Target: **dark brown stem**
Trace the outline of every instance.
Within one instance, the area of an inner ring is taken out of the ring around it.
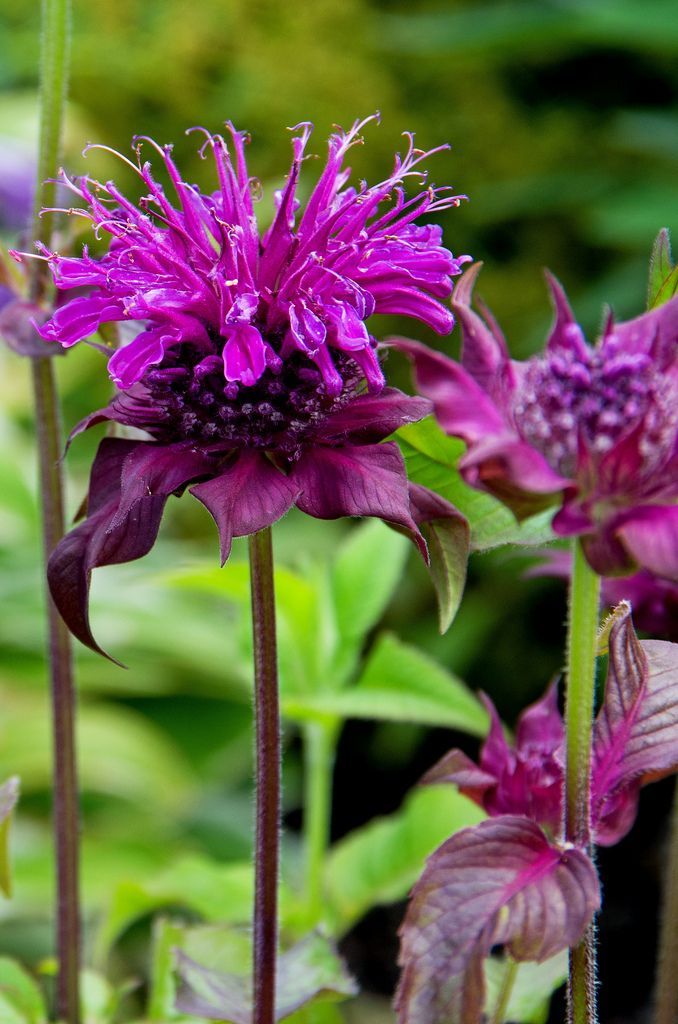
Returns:
[[[256,812],[255,859],[255,888],[253,934],[253,1024],[274,1024],[277,939],[277,894],[280,832],[280,730],[273,565],[271,530],[267,528],[249,537],[255,680],[254,685]]]
[[[78,873],[79,861],[79,818],[75,739],[75,698],[70,636],[48,593],[47,604],[50,678],[52,702],[54,770],[54,822],[57,878],[56,939],[58,964],[56,1010],[58,1018],[70,1024],[79,1024],[79,1003],[80,922]],[[53,366],[50,358],[32,359],[32,370],[38,444],[44,556],[45,562],[64,533],[63,491],[60,466],[61,436]]]

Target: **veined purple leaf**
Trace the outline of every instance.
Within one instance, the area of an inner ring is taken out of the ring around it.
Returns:
[[[329,942],[319,934],[313,933],[279,956],[277,966],[275,1020],[280,1021],[311,1001],[320,998],[343,998],[357,994],[357,986]],[[181,950],[176,950],[177,972],[181,982],[175,1006],[181,1013],[239,1024],[252,1024],[251,976],[217,971],[200,965]]]
[[[678,645],[663,641],[638,641],[633,627],[630,606],[626,604],[609,631],[609,665],[604,702],[594,727],[592,796],[592,814],[597,841],[605,846],[616,842],[628,831],[634,819],[638,790],[644,783],[658,779],[678,769]]]
[[[598,879],[593,865],[584,852],[551,844],[536,823],[519,816],[503,816],[486,820],[451,837],[429,859],[423,875],[415,887],[401,932],[400,962],[403,969],[396,999],[399,1024],[480,1024],[485,1000],[483,961],[494,945],[503,944],[513,959],[541,961],[578,942],[600,902]]]

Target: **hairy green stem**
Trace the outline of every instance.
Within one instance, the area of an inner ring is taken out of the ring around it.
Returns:
[[[502,979],[501,985],[494,1011],[489,1024],[502,1024],[506,1021],[510,999],[517,975],[518,963],[512,959],[508,957],[504,975]]]
[[[573,559],[569,598],[567,656],[565,833],[567,840],[583,848],[591,848],[590,808],[591,786],[591,751],[600,591],[600,579],[587,563],[581,544],[575,540],[573,544]],[[568,993],[568,1024],[594,1024],[597,1018],[596,1003],[596,966],[595,925],[591,925],[580,945],[571,951]]]
[[[666,876],[664,886],[661,933],[660,938],[655,1003],[655,1024],[674,1024],[678,1019],[678,783],[675,787],[670,841],[666,866]]]
[[[78,1024],[80,1018],[79,985],[81,931],[79,888],[79,813],[75,733],[75,697],[70,636],[48,594],[47,602],[54,766],[54,823],[56,858],[56,940],[58,967],[55,1010],[59,1019],[71,1024]],[[40,219],[40,209],[54,206],[55,184],[48,180],[57,174],[60,161],[69,60],[70,0],[43,0],[40,79],[40,125],[37,182],[30,241],[40,238],[49,246],[52,237],[54,214]],[[60,459],[62,451],[61,428],[54,369],[51,358],[39,357],[32,360],[32,379],[36,418],[44,558],[45,562],[65,532],[63,489]],[[36,259],[31,266],[28,297],[36,303],[44,298],[47,279],[47,265]]]
[[[255,887],[253,933],[253,1024],[275,1024],[275,990],[278,929],[277,920],[277,897],[280,833],[280,774],[281,752],[276,636],[273,558],[270,527],[249,537],[254,661],[255,774],[256,794],[255,863]]]
[[[332,785],[338,724],[333,718],[309,723],[303,728],[304,756],[304,808],[303,829],[306,861],[305,883],[309,917],[309,923],[315,925],[322,919],[324,905],[323,874],[330,837],[331,821]]]

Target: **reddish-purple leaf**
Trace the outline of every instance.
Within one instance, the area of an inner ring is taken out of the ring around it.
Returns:
[[[678,769],[678,645],[663,641],[638,641],[633,627],[629,605],[609,631],[609,665],[604,702],[594,727],[592,797],[592,816],[597,841],[603,845],[615,843],[628,831],[634,819],[638,790],[645,783],[662,777]]]
[[[262,451],[240,452],[233,461],[228,463],[220,475],[191,488],[190,492],[206,507],[216,522],[220,538],[222,564],[226,561],[230,553],[233,538],[252,534],[274,523],[288,511],[299,492],[299,486],[289,477],[276,468]]]
[[[357,994],[357,987],[331,943],[314,932],[280,955],[277,960],[275,1021],[279,1021],[289,1016],[306,1004],[324,996],[336,999]],[[175,1006],[181,1013],[239,1024],[252,1024],[251,976],[219,971],[198,964],[182,951],[177,949],[175,955],[180,984]]]
[[[92,467],[88,500],[87,518],[59,542],[49,559],[47,575],[52,597],[67,626],[80,641],[98,653],[105,654],[95,640],[91,630],[88,606],[91,571],[98,566],[123,563],[142,557],[151,549],[157,535],[167,494],[150,496],[139,499],[122,523],[113,525],[120,499],[120,479],[125,459],[145,442],[106,438],[101,442]]]
[[[64,354],[63,349],[54,343],[44,341],[39,334],[36,325],[44,323],[49,315],[36,304],[16,298],[3,304],[0,294],[0,336],[14,352],[20,355],[31,357],[50,357]]]
[[[600,903],[598,879],[593,864],[583,852],[552,845],[536,824],[518,816],[501,816],[455,834],[429,858],[424,874],[414,889],[401,934],[401,979],[396,999],[399,1024],[481,1024],[485,997],[483,961],[494,945],[501,943],[515,960],[543,960],[578,942]]]
[[[333,519],[345,516],[374,516],[405,529],[415,540],[426,557],[426,545],[411,512],[407,477],[403,459],[396,444],[387,442],[381,444],[337,447],[318,447],[304,453],[293,470],[292,477],[302,492],[295,504],[306,513],[319,519]]]

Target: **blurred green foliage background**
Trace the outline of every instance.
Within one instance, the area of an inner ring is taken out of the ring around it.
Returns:
[[[562,279],[588,332],[595,333],[605,301],[624,317],[642,311],[650,245],[660,226],[677,228],[676,175],[678,168],[678,21],[673,0],[445,0],[298,0],[293,5],[271,0],[74,0],[71,97],[69,102],[66,165],[135,188],[123,165],[103,152],[80,156],[86,141],[100,142],[126,153],[135,133],[176,143],[175,155],[188,180],[210,184],[187,127],[217,129],[226,118],[251,132],[250,169],[262,179],[264,221],[290,161],[288,126],[310,119],[317,125],[312,150],[321,156],[331,127],[380,110],[383,124],[367,127],[365,145],[351,153],[356,174],[374,181],[387,173],[403,130],[413,130],[424,149],[449,141],[453,149],[430,160],[431,180],[468,194],[469,202],[444,215],[447,245],[486,262],[479,289],[505,328],[515,354],[526,355],[540,344],[550,316],[541,270],[546,265]],[[236,611],[228,601],[167,586],[164,570],[217,559],[216,536],[197,502],[173,502],[158,547],[144,563],[99,573],[94,590],[94,616],[103,642],[131,666],[127,673],[79,651],[85,791],[85,891],[90,919],[110,898],[117,880],[151,878],[183,855],[239,861],[248,854],[250,817],[250,724],[247,673],[235,652]],[[25,794],[16,835],[17,895],[0,909],[0,946],[36,959],[50,950],[48,810],[49,758],[40,612],[41,581],[35,500],[32,418],[27,366],[4,349],[0,355],[0,773],[20,772]],[[563,609],[560,585],[519,579],[522,561],[501,552],[475,558],[463,610],[448,636],[437,637],[432,595],[423,570],[414,560],[386,617],[388,626],[494,697],[509,721],[560,666]],[[406,789],[451,741],[450,733],[427,734],[419,725],[362,723],[347,728],[339,751],[335,836],[399,806]],[[36,123],[39,4],[5,0],[0,11],[0,182],[21,159],[29,169]],[[68,427],[106,398],[108,386],[99,354],[84,347],[57,361]],[[290,515],[277,531],[279,560],[298,569],[326,556],[350,526],[318,523]],[[289,729],[285,798],[292,846],[301,796],[297,739]],[[77,509],[96,438],[84,438],[69,456],[69,508]],[[15,203],[4,216],[3,241],[16,245]],[[406,385],[407,370],[394,359],[395,377]],[[409,329],[392,319],[377,329]]]

